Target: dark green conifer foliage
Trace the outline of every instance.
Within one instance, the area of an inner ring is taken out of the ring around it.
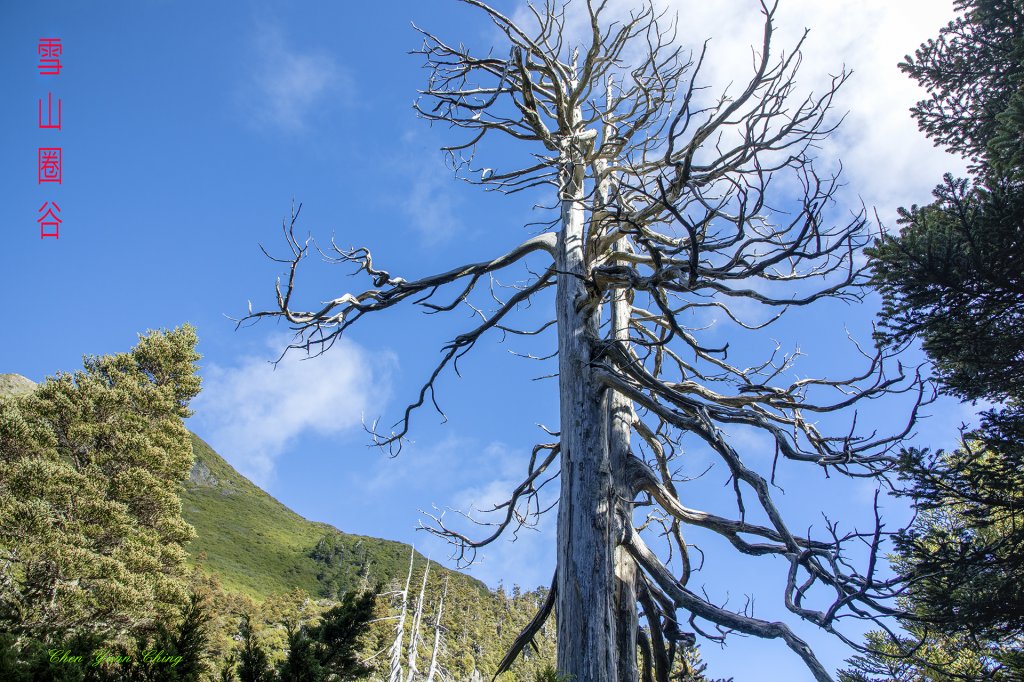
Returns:
[[[920,514],[916,523],[897,538],[901,570],[913,581],[910,593],[916,612],[934,627],[950,635],[966,633],[986,641],[1013,643],[1024,633],[1024,467],[1021,441],[1000,450],[984,449],[990,444],[970,443],[952,452],[909,451],[903,455],[904,476],[913,484],[907,494],[912,495]],[[986,435],[990,435],[991,422],[987,422]]]
[[[245,614],[242,619],[240,626],[240,632],[242,639],[242,643],[237,670],[237,675],[240,682],[270,682],[274,677],[267,653],[260,643],[253,628],[251,616]]]
[[[920,127],[938,145],[982,163],[993,144],[998,145],[1012,128],[1021,102],[1019,92],[1024,80],[1024,5],[1018,0],[955,0],[953,4],[958,16],[939,32],[939,36],[924,43],[900,65],[901,69],[928,90],[930,96],[911,110]]]
[[[163,623],[158,624],[156,635],[150,640],[143,640],[137,649],[135,661],[140,669],[139,679],[148,682],[201,682],[208,670],[207,660],[209,643],[209,625],[211,618],[208,603],[201,594],[193,592],[182,609],[180,620],[176,627],[171,628]],[[138,656],[138,651],[161,652],[166,657],[181,657],[180,661],[173,665],[158,662],[149,664]]]
[[[1024,322],[1024,4],[1019,0],[956,0],[957,17],[899,66],[931,94],[911,111],[922,130],[938,144],[969,159],[972,177],[963,180],[946,174],[931,205],[900,210],[899,234],[883,236],[869,252],[883,303],[878,341],[898,345],[918,338],[935,367],[941,391],[969,402],[984,400],[994,404],[954,452],[911,450],[902,454],[901,475],[920,514],[915,524],[898,538],[896,565],[910,585],[904,603],[918,618],[904,623],[909,635],[903,647],[876,634],[869,637],[870,654],[850,660],[855,669],[843,672],[843,680],[887,680],[1006,679],[1018,667],[1024,621],[1024,336],[1020,331]]]
[[[305,627],[296,624],[288,629],[288,654],[277,670],[280,682],[322,682],[326,679],[326,673],[320,663],[317,642],[311,638]]]
[[[288,653],[278,670],[279,679],[283,682],[313,682],[354,680],[366,676],[372,671],[372,667],[359,661],[364,636],[374,615],[374,606],[379,589],[365,592],[349,591],[342,598],[341,604],[324,613],[319,624],[313,627],[291,624],[288,628]]]
[[[1024,335],[1019,333],[1024,319],[1024,192],[1019,182],[990,176],[975,183],[945,175],[944,183],[934,190],[935,202],[927,206],[900,210],[900,234],[882,237],[868,253],[873,262],[875,282],[884,297],[879,338],[886,343],[902,343],[918,335],[935,365],[944,390],[964,400],[1006,401],[1024,396]]]
[[[211,618],[210,607],[200,594],[192,593],[189,602],[183,609],[182,620],[175,637],[173,644],[178,654],[182,655],[182,661],[177,667],[180,680],[191,682],[198,681],[209,670],[205,662],[209,643],[209,625]]]
[[[370,622],[373,618],[375,602],[380,588],[362,593],[350,591],[345,594],[340,605],[333,608],[324,614],[320,623],[315,630],[315,637],[320,646],[320,660],[325,671],[335,680],[352,680],[364,677],[372,671],[372,667],[360,662],[359,657],[362,636],[367,632]]]
[[[956,682],[989,680],[1010,682],[1012,678],[1006,677],[1004,668],[989,657],[989,653],[967,638],[963,637],[928,634],[921,628],[911,628],[911,637],[899,637],[899,643],[894,642],[881,632],[868,633],[867,639],[872,651],[852,658],[848,661],[853,667],[839,672],[839,682]]]
[[[225,658],[219,674],[219,682],[236,682],[238,678],[235,673],[237,662],[237,657],[232,653]]]
[[[193,591],[181,609],[180,617],[173,624],[165,621],[158,622],[153,628],[139,633],[134,646],[121,645],[111,650],[127,657],[128,662],[107,666],[105,679],[116,680],[120,682],[203,682],[207,679],[210,638],[209,625],[212,617],[209,600],[200,593]]]

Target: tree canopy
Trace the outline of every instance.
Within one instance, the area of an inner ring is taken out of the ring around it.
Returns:
[[[948,175],[934,193],[936,201],[928,206],[900,210],[900,234],[886,235],[868,252],[872,259],[875,279],[884,298],[880,337],[887,342],[902,342],[917,336],[934,364],[944,389],[962,399],[1000,401],[1024,396],[1024,337],[1019,333],[1024,319],[1024,194],[1017,183],[995,176],[973,182]]]
[[[920,127],[935,143],[984,165],[1000,165],[999,161],[1016,165],[1021,144],[1019,135],[1021,106],[1024,101],[1021,86],[1024,75],[1024,8],[1018,0],[954,0],[953,5],[958,15],[933,39],[929,39],[900,65],[901,69],[928,90],[929,97],[917,103],[912,112]]]
[[[368,626],[374,615],[374,606],[378,590],[370,590],[362,592],[350,591],[342,596],[341,603],[323,614],[319,623],[313,627],[292,623],[288,633],[289,652],[279,668],[278,677],[283,682],[317,682],[354,680],[368,675],[374,668],[360,660],[361,638],[368,630]]]
[[[1020,333],[1024,315],[1024,124],[1022,91],[1024,68],[1024,7],[1016,0],[959,0],[955,5],[960,14],[900,66],[931,94],[912,109],[921,129],[938,144],[971,160],[971,177],[959,180],[948,173],[934,192],[934,203],[900,210],[899,233],[883,235],[869,251],[875,283],[884,298],[878,340],[893,347],[919,339],[933,366],[942,391],[968,402],[986,401],[989,405],[958,447],[947,450],[912,449],[903,453],[900,469],[905,489],[920,514],[913,526],[899,535],[896,565],[909,585],[902,599],[914,616],[903,623],[912,635],[902,643],[876,641],[875,654],[857,661],[862,673],[894,665],[936,681],[953,672],[953,660],[964,655],[976,663],[972,679],[997,678],[1018,666],[1024,622],[1024,527],[1021,504],[1024,482],[1024,339]]]
[[[5,631],[43,637],[85,631],[115,638],[162,616],[173,617],[186,599],[185,543],[194,533],[182,518],[177,486],[188,475],[192,462],[190,437],[181,419],[189,415],[188,402],[199,392],[195,330],[187,325],[169,332],[150,332],[127,354],[85,357],[83,370],[51,377],[26,396],[0,399],[0,583],[0,625]]]

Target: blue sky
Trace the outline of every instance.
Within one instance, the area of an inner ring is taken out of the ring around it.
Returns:
[[[530,234],[531,197],[513,199],[487,194],[454,179],[436,148],[454,137],[415,118],[410,105],[424,80],[411,21],[451,39],[484,46],[496,38],[478,16],[453,1],[418,3],[46,3],[0,4],[0,264],[12,294],[0,333],[1,370],[35,379],[80,365],[81,355],[126,351],[141,331],[192,322],[200,332],[205,387],[190,425],[232,463],[301,515],[353,532],[408,541],[443,561],[446,549],[416,528],[423,509],[482,506],[515,484],[530,447],[544,436],[536,424],[558,428],[555,383],[544,366],[511,356],[510,351],[546,354],[553,344],[481,343],[461,366],[462,377],[444,376],[439,393],[448,421],[425,409],[415,417],[412,443],[393,461],[368,446],[362,420],[393,422],[431,369],[442,344],[471,323],[466,313],[428,317],[409,309],[365,320],[330,354],[307,362],[291,356],[274,371],[270,366],[288,337],[285,329],[268,323],[237,331],[228,318],[271,303],[278,266],[264,259],[257,244],[281,251],[280,226],[294,200],[303,204],[300,229],[345,245],[368,245],[383,268],[410,278],[502,253]],[[808,90],[845,64],[856,72],[837,104],[848,115],[845,127],[820,150],[825,165],[843,158],[847,181],[836,215],[863,201],[891,225],[896,206],[923,202],[943,171],[961,168],[920,136],[905,110],[919,95],[894,65],[951,16],[950,3],[921,0],[893,3],[871,0],[855,10],[802,0],[782,1],[779,42],[788,45],[805,25],[811,27],[804,68]],[[687,3],[675,2],[694,41],[714,35],[706,82],[725,83],[747,70],[757,28],[753,2]],[[801,372],[846,365],[846,329],[866,342],[877,300],[860,307],[829,305],[802,313],[767,336],[806,353]],[[823,481],[819,473],[783,470],[784,507],[818,525],[820,506],[853,524],[866,521],[871,488]],[[490,583],[546,584],[553,565],[553,519],[514,543],[493,546],[473,572]],[[725,650],[704,646],[713,675],[738,679],[806,679],[806,669],[781,643],[736,639]],[[765,563],[735,558],[711,538],[699,538],[708,556],[708,590],[734,600],[755,592],[759,614],[775,614],[780,591]],[[307,301],[329,298],[359,284],[339,268],[314,263],[301,277]],[[968,410],[942,402],[920,428],[922,442],[947,447]],[[64,40],[63,72],[55,78],[36,73],[36,41],[50,35]],[[36,184],[36,149],[51,146],[64,149],[62,185]],[[50,92],[63,101],[63,130],[36,130],[36,101]],[[35,218],[44,200],[59,203],[64,221],[59,240],[40,240]],[[715,506],[724,475],[714,472],[693,486],[691,500]],[[837,643],[801,628],[833,668],[850,654]],[[709,338],[730,338],[730,327],[716,320]],[[892,425],[891,408],[879,407],[869,417]],[[739,433],[735,437],[756,452],[757,438]],[[699,474],[702,454],[695,448],[691,465]]]

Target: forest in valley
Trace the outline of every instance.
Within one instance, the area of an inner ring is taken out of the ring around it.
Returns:
[[[828,158],[843,130],[833,103],[852,74],[843,67],[812,92],[800,86],[802,39],[779,46],[778,25],[787,1],[750,3],[759,33],[739,82],[708,82],[709,43],[684,45],[668,3],[600,0],[504,4],[457,0],[491,32],[464,36],[414,24],[424,78],[412,107],[417,117],[447,131],[442,151],[453,175],[509,201],[526,192],[541,216],[510,242],[489,234],[465,250],[424,247],[420,271],[402,273],[374,258],[373,230],[356,234],[365,246],[306,231],[302,203],[294,202],[277,238],[259,247],[276,274],[230,324],[241,333],[270,327],[273,368],[299,355],[314,406],[321,381],[378,383],[406,371],[386,344],[359,369],[328,362],[371,348],[361,330],[402,308],[427,313],[380,328],[410,356],[416,377],[389,421],[366,415],[373,402],[349,402],[353,430],[386,455],[381,468],[421,476],[414,437],[428,415],[447,423],[446,400],[464,373],[493,371],[493,394],[468,398],[470,410],[499,412],[509,378],[546,380],[548,421],[520,428],[530,442],[489,486],[477,486],[469,512],[435,506],[418,520],[425,539],[443,541],[452,557],[425,556],[422,548],[304,518],[270,494],[275,454],[245,470],[201,429],[206,385],[223,385],[225,369],[206,369],[199,349],[204,326],[186,322],[151,330],[36,381],[0,373],[0,680],[15,682],[329,682],[365,679],[394,682],[739,682],[711,657],[740,638],[765,640],[799,666],[799,679],[764,661],[764,679],[863,682],[1020,681],[1024,677],[1024,1],[954,0],[945,23],[893,68],[923,90],[906,118],[960,166],[923,168],[934,188],[928,203],[849,207],[838,160]],[[470,568],[489,550],[536,535],[552,541],[553,570],[541,586],[483,582]],[[779,339],[833,326],[850,338],[851,356],[827,352],[808,363]],[[283,400],[237,427],[238,451],[261,448],[276,415],[302,412]],[[540,367],[537,374],[498,374],[496,355],[474,360],[490,342],[510,343],[509,354]],[[367,482],[381,514],[401,495],[382,477]],[[816,496],[826,489],[862,516],[834,519]],[[440,319],[445,340],[419,365],[429,325]],[[498,458],[503,449],[453,439],[462,454]],[[325,466],[337,503],[354,492]],[[869,318],[866,339],[843,327],[858,314]],[[246,393],[270,392],[279,373],[246,386]],[[360,221],[354,200],[345,219]]]

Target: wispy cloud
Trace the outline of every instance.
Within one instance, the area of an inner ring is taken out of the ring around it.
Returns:
[[[438,164],[436,168],[426,164],[417,168],[411,175],[411,180],[402,203],[402,209],[409,221],[409,225],[413,228],[425,246],[432,246],[445,242],[454,236],[461,229],[461,222],[457,214],[458,200],[450,189],[452,179],[449,172]]]
[[[837,171],[840,158],[847,185],[841,193],[837,221],[846,210],[859,211],[862,199],[869,209],[877,207],[884,222],[892,224],[897,206],[930,201],[930,192],[945,171],[957,172],[964,167],[963,161],[936,148],[917,128],[908,109],[927,94],[897,68],[897,64],[927,38],[934,36],[952,15],[952,3],[929,0],[865,0],[852,9],[848,4],[815,0],[784,0],[777,11],[772,46],[775,56],[788,55],[801,39],[805,27],[811,30],[801,48],[803,58],[793,98],[825,91],[834,75],[845,69],[854,72],[834,101],[834,121],[847,114],[840,131],[819,145],[818,163],[820,172]],[[679,42],[698,55],[705,40],[710,39],[698,84],[709,87],[697,95],[713,100],[727,88],[730,94],[738,95],[754,71],[754,53],[761,50],[763,20],[757,0],[722,0],[702,3],[689,0],[655,0],[655,6],[666,11],[665,21],[678,14]],[[586,45],[590,39],[588,22],[583,21],[583,3],[574,3],[566,18],[565,42]],[[607,20],[627,18],[637,5],[631,0],[616,0],[609,4]],[[530,15],[524,9],[514,15],[526,25],[532,26]],[[776,189],[786,189],[784,175],[775,180]]]
[[[256,28],[253,44],[255,70],[243,90],[242,104],[249,113],[251,122],[259,128],[274,128],[290,133],[303,132],[316,115],[332,106],[344,106],[352,101],[352,78],[327,51],[313,48],[299,48],[288,41],[281,27],[271,23],[262,23]]]
[[[468,572],[492,586],[503,580],[518,584],[528,589],[549,584],[555,563],[555,532],[557,524],[557,507],[541,516],[536,526],[525,527],[515,532],[512,526],[491,544],[481,549],[476,558],[477,562]],[[471,515],[477,522],[494,523],[504,517],[504,511],[490,515],[482,513],[505,501],[526,475],[527,454],[510,448],[501,443],[493,442],[483,449],[484,460],[491,464],[485,478],[453,494],[451,507]],[[494,530],[493,526],[476,527],[467,520],[462,526],[475,538],[484,537]],[[557,489],[542,491],[542,509],[550,504]],[[446,522],[455,522],[450,518],[446,517]]]
[[[834,170],[841,158],[847,185],[841,198],[842,209],[859,210],[861,198],[869,208],[877,207],[883,220],[891,223],[897,206],[930,200],[930,192],[945,170],[958,171],[964,163],[936,149],[918,129],[907,110],[927,94],[897,68],[897,64],[923,41],[937,32],[951,16],[951,4],[932,0],[911,0],[896,3],[885,0],[864,0],[854,11],[840,3],[823,3],[816,0],[789,0],[780,4],[772,43],[776,55],[793,50],[806,27],[811,30],[801,49],[803,56],[796,94],[821,93],[843,68],[853,72],[834,102],[836,117],[847,114],[839,132],[821,144],[819,159],[824,170]],[[704,81],[715,89],[732,82],[734,92],[749,79],[752,69],[751,45],[760,45],[762,20],[756,1],[728,0],[712,3],[696,3],[680,0],[661,0],[661,5],[679,13],[681,25],[694,44],[711,36]]]
[[[308,433],[329,436],[360,428],[364,414],[371,417],[388,397],[393,359],[387,354],[372,354],[348,339],[340,339],[329,352],[307,363],[301,353],[289,353],[275,368],[267,360],[287,343],[279,337],[268,340],[266,356],[241,358],[234,366],[209,365],[205,368],[203,391],[194,404],[199,432],[244,474],[262,486],[272,480],[276,461],[298,437]]]
[[[464,224],[458,215],[463,203],[454,188],[454,173],[445,164],[437,149],[443,145],[433,134],[410,130],[402,139],[405,152],[400,159],[394,159],[395,172],[403,178],[403,188],[397,190],[400,209],[407,219],[407,224],[415,233],[423,246],[436,246],[449,240],[464,229]]]
[[[429,486],[431,507],[425,506],[420,522],[428,527],[435,523],[426,515],[443,516],[445,525],[478,540],[491,534],[496,527],[486,524],[499,521],[503,514],[484,513],[507,499],[518,484],[526,477],[529,452],[494,441],[485,444],[453,435],[432,444],[410,444],[401,454],[401,466],[387,467],[386,471],[362,485],[374,496],[400,495],[411,486]],[[467,572],[493,587],[502,581],[530,588],[549,583],[554,565],[555,534],[557,509],[552,509],[543,515],[536,527],[519,529],[510,528],[492,543],[479,550]],[[417,540],[417,548],[436,558],[451,554],[452,547],[440,538],[429,536]],[[553,482],[542,491],[543,506],[550,505],[557,493],[557,482]]]

